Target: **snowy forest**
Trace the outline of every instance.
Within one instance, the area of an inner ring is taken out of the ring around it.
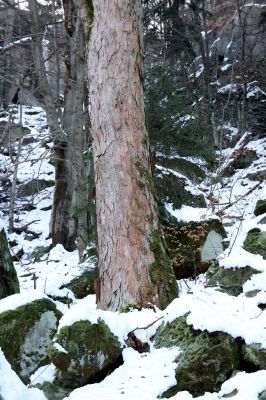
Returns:
[[[227,400],[266,400],[266,0],[0,0],[0,400]]]

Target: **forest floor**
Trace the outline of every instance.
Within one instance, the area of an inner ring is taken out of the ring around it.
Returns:
[[[51,244],[49,237],[49,225],[51,210],[53,187],[49,187],[32,196],[20,196],[16,203],[15,226],[27,226],[39,236],[31,239],[26,232],[9,234],[8,241],[15,241],[16,245],[12,249],[14,256],[23,250],[23,254],[15,265],[20,281],[21,294],[8,297],[0,301],[0,311],[13,308],[37,298],[42,298],[48,295],[61,297],[68,296],[74,302],[69,306],[56,300],[57,306],[63,314],[59,328],[79,320],[86,319],[95,322],[101,317],[124,346],[128,332],[137,328],[134,333],[141,341],[150,343],[150,352],[141,354],[131,348],[124,348],[123,353],[123,364],[101,382],[84,386],[73,391],[67,399],[72,400],[115,400],[119,399],[130,400],[154,400],[175,383],[176,358],[180,351],[179,347],[155,349],[152,340],[157,328],[162,324],[188,313],[187,322],[196,329],[212,332],[219,331],[225,332],[236,338],[243,338],[247,344],[258,343],[266,350],[266,310],[262,311],[257,305],[266,303],[266,261],[259,255],[251,254],[243,249],[243,243],[248,232],[254,228],[266,231],[266,221],[265,214],[256,217],[253,212],[257,200],[266,198],[266,184],[255,179],[266,167],[266,138],[250,141],[246,148],[256,151],[258,158],[246,169],[237,170],[229,177],[210,186],[210,175],[198,188],[208,199],[211,190],[212,198],[218,199],[213,203],[209,201],[206,209],[192,209],[186,206],[179,210],[173,210],[169,204],[168,209],[177,217],[201,221],[206,219],[220,217],[227,231],[229,244],[226,250],[218,256],[219,264],[225,268],[241,268],[248,265],[259,272],[244,284],[243,293],[235,297],[206,286],[206,278],[203,274],[195,280],[179,280],[180,296],[163,311],[156,309],[133,310],[127,313],[104,311],[97,309],[94,294],[78,301],[70,290],[61,287],[75,277],[80,275],[83,270],[95,266],[90,259],[79,265],[77,251],[69,253],[60,245],[45,253],[36,262],[36,249],[48,249]],[[20,154],[18,175],[19,187],[33,179],[54,180],[54,169],[49,158],[51,145],[44,112],[40,109],[23,107],[23,126],[28,128],[27,138]],[[208,393],[196,398],[202,400],[218,400],[233,392],[231,400],[257,400],[259,394],[266,390],[266,369],[251,373],[240,371],[225,382],[218,393]],[[41,400],[46,398],[39,390],[26,388],[10,368],[2,353],[0,353],[0,386],[6,400]],[[30,381],[35,384],[54,380],[55,367],[51,364],[35,372]],[[0,194],[0,226],[7,230],[8,222],[8,204],[4,200],[6,188],[2,187]],[[6,173],[14,168],[9,151],[15,151],[18,144],[17,140],[5,155],[0,153],[0,169]],[[187,392],[180,392],[171,399],[176,400],[192,400],[192,395]],[[223,168],[237,147],[223,152],[222,157]],[[252,298],[244,295],[251,290],[257,290],[257,294]],[[33,289],[32,273],[37,277],[37,290]],[[18,114],[14,114],[14,122],[18,122]]]

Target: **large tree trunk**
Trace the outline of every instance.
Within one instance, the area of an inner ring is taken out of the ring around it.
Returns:
[[[177,294],[176,285],[172,269],[162,244],[154,197],[149,156],[148,137],[145,125],[143,86],[143,57],[141,19],[141,0],[93,0],[94,19],[90,40],[89,61],[90,95],[95,177],[96,181],[96,201],[100,286],[100,295],[99,306],[104,309],[116,310],[131,304],[139,304],[144,305],[150,302],[164,308]]]

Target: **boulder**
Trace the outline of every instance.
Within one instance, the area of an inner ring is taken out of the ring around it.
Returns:
[[[99,375],[103,379],[112,368],[121,364],[121,356],[122,352],[119,341],[112,333],[107,325],[103,321],[99,319],[97,323],[93,324],[87,320],[79,321],[70,326],[65,326],[60,329],[54,340],[50,349],[50,356],[54,364],[58,370],[58,382],[65,387],[75,388],[91,382]]]
[[[252,275],[258,273],[258,271],[248,266],[243,268],[231,268],[231,269],[220,267],[218,262],[215,262],[209,269],[206,276],[207,278],[207,286],[217,286],[223,291],[232,296],[237,296],[243,292],[243,286],[246,281],[250,279]]]
[[[228,379],[234,370],[238,368],[240,359],[239,354],[239,347],[232,337],[222,332],[218,332],[210,333],[206,331],[195,330],[186,323],[186,316],[182,316],[158,329],[154,341],[156,348],[165,347],[179,346],[183,352],[176,358],[177,366],[175,373],[176,381],[175,385],[162,394],[162,397],[170,398],[180,391],[188,391],[194,396],[202,395],[206,392],[218,391],[222,383]]]
[[[71,290],[74,294],[77,299],[81,299],[91,294],[95,294],[95,281],[97,280],[98,276],[98,269],[96,268],[88,268],[88,269],[84,271],[81,275],[77,277],[72,280],[67,284],[59,288],[61,289],[66,288]]]
[[[266,231],[262,231],[258,228],[254,228],[248,232],[248,234],[244,242],[244,244],[243,248],[247,251],[254,254],[258,254],[262,256],[265,260],[266,258]]]
[[[200,273],[206,272],[210,266],[211,260],[215,259],[224,249],[222,240],[225,236],[225,231],[223,226],[220,221],[215,220],[198,223],[194,222],[186,224],[179,224],[179,226],[170,223],[163,226],[166,242],[173,265],[176,278],[179,279],[194,277]]]
[[[10,310],[0,313],[0,346],[6,358],[14,370],[25,383],[29,382],[30,375],[41,366],[49,363],[48,351],[48,347],[54,334],[57,330],[58,322],[62,315],[57,309],[54,303],[48,299],[38,299],[28,304],[20,306],[14,310]]]
[[[265,213],[266,213],[266,199],[262,200],[258,200],[255,207],[254,211],[254,215],[257,216],[261,215]]]
[[[12,259],[8,245],[7,238],[4,230],[2,229],[0,232],[0,299],[19,292],[19,283],[16,271],[14,267]]]
[[[257,344],[243,344],[242,347],[242,355],[243,359],[251,364],[252,364],[258,369],[266,369],[266,349],[262,348],[260,344],[256,343]]]

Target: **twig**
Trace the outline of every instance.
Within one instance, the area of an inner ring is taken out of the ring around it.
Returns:
[[[163,318],[165,317],[162,316],[160,317],[146,326],[144,327],[138,328],[138,327],[133,330],[129,332],[129,334],[135,332],[137,330],[145,330],[147,329]]]

